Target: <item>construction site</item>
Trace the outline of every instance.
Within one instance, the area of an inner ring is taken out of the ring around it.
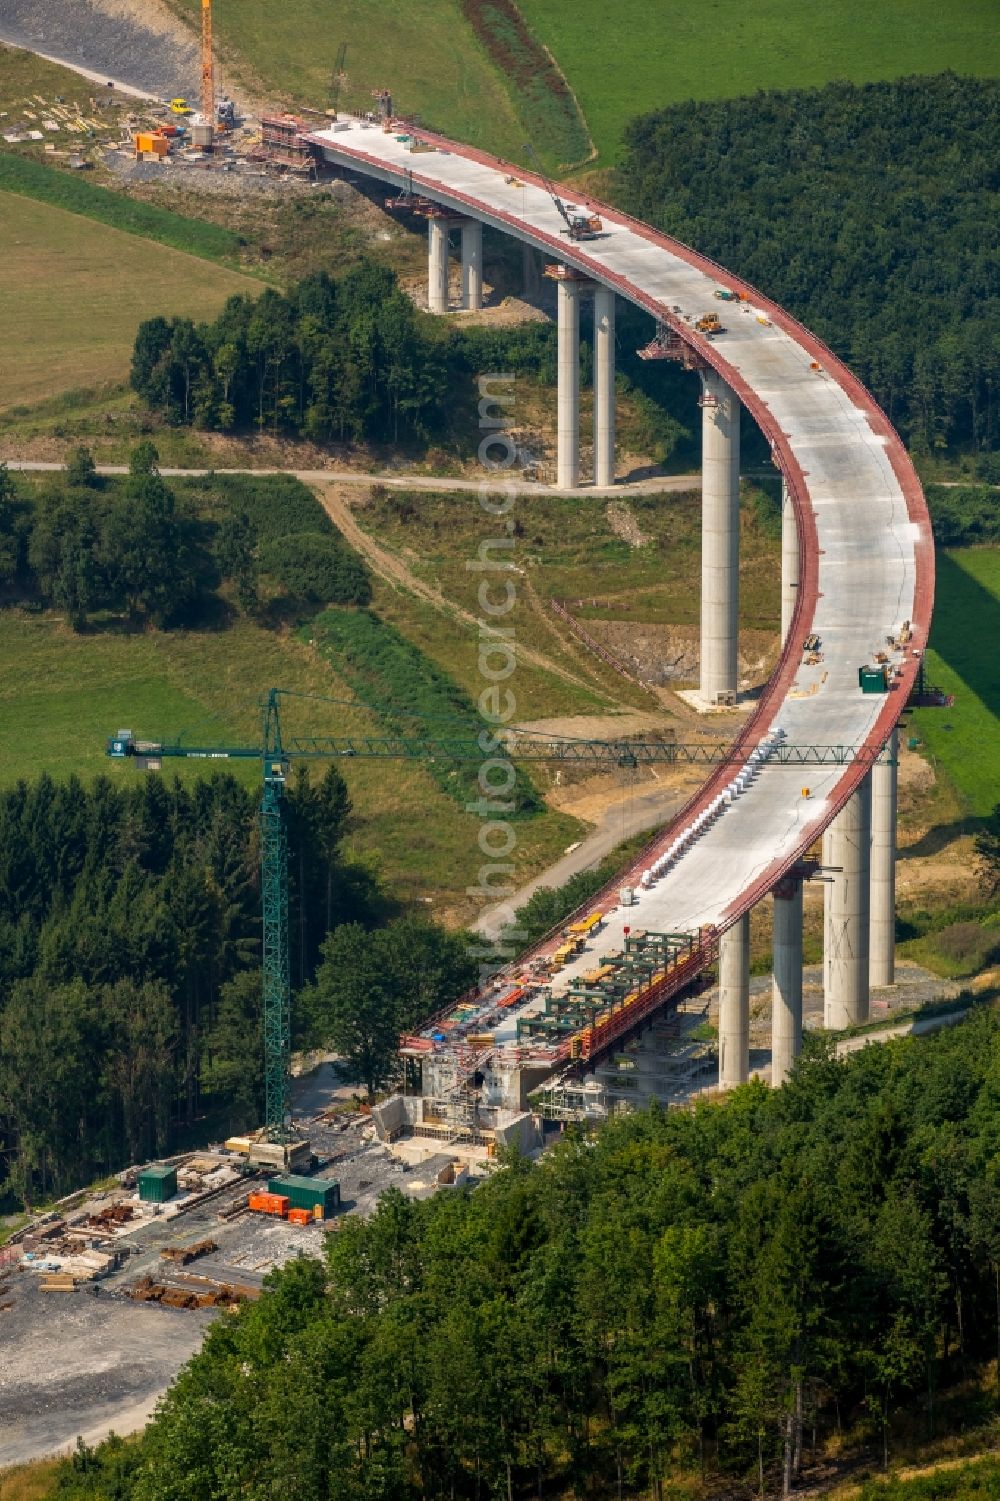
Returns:
[[[470,1163],[429,1141],[421,1151],[391,1151],[379,1140],[370,1114],[350,1108],[351,1092],[328,1063],[295,1083],[296,1108],[311,1112],[295,1119],[312,1146],[293,1156],[303,1173],[250,1162],[251,1146],[267,1158],[267,1143],[244,1138],[123,1171],[111,1185],[71,1195],[15,1231],[0,1252],[0,1466],[70,1448],[79,1434],[90,1440],[142,1426],[177,1369],[199,1347],[208,1322],[259,1298],[267,1274],[298,1255],[320,1255],[326,1235],[335,1234],[344,1216],[369,1214],[388,1187],[418,1198],[470,1182]],[[484,1152],[471,1177],[490,1169]]]

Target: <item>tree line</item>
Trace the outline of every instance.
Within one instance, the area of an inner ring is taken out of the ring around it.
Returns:
[[[227,431],[270,430],[318,441],[425,444],[451,435],[448,412],[457,407],[464,417],[453,426],[476,432],[473,376],[495,368],[555,381],[554,331],[548,324],[532,323],[513,329],[443,328],[440,320],[419,312],[390,269],[366,260],[336,280],[325,273],[314,274],[283,292],[269,288],[258,297],[232,296],[214,323],[194,324],[190,319],[155,317],[139,325],[131,363],[131,385],[147,404],[171,423]]]
[[[1000,354],[1000,286],[995,231],[998,209],[994,154],[1000,83],[948,74],[858,86],[839,81],[818,89],[762,93],[743,99],[686,102],[640,117],[629,126],[620,178],[621,196],[627,209],[706,253],[774,298],[819,334],[868,385],[916,453],[961,445],[988,452],[996,447]]]
[[[124,1164],[167,1152],[198,1120],[211,1119],[224,1131],[261,1120],[262,1066],[258,796],[228,774],[192,783],[153,775],[123,783],[100,776],[88,787],[75,777],[57,784],[46,775],[0,794],[0,1176],[24,1203],[67,1191]],[[350,819],[350,801],[340,773],[332,766],[315,782],[299,767],[287,787],[292,986],[308,994],[327,934],[341,932],[366,937],[391,920],[398,953],[424,952],[432,978],[399,983],[388,1024],[412,1025],[418,1011],[434,1009],[468,982],[459,940],[404,914],[364,867],[344,859],[339,848]],[[327,1044],[340,1038],[336,1007],[321,986],[316,1002],[295,1007],[297,1032]]]
[[[188,319],[155,317],[139,326],[132,359],[131,384],[143,399],[173,422],[226,430],[251,428],[290,432],[316,440],[371,441],[425,440],[441,426],[441,398],[446,376],[440,341],[398,286],[393,272],[367,261],[349,271],[339,283],[324,274],[311,276],[284,294],[270,288],[257,298],[233,296],[213,324],[196,325]]]
[[[135,447],[126,479],[99,476],[90,451],[79,447],[64,472],[36,487],[17,483],[4,465],[0,465],[0,586],[8,603],[39,605],[61,611],[76,631],[104,616],[165,627],[197,623],[219,603],[219,590],[244,613],[260,616],[275,600],[305,608],[328,604],[368,604],[372,584],[364,562],[336,531],[312,494],[289,476],[209,476],[172,487],[158,471],[156,447],[146,440]]]
[[[781,1091],[753,1082],[725,1100],[667,1112],[654,1108],[612,1121],[591,1136],[571,1132],[536,1165],[513,1159],[481,1187],[416,1202],[390,1191],[369,1221],[351,1215],[328,1238],[325,1260],[301,1259],[272,1274],[262,1301],[215,1325],[138,1444],[84,1452],[64,1473],[67,1495],[180,1501],[293,1495],[301,1501],[464,1501],[562,1495],[666,1497],[686,1474],[779,1493],[842,1432],[887,1458],[897,1411],[918,1411],[925,1436],[948,1426],[942,1395],[997,1355],[1000,1210],[996,1127],[1000,1015],[983,1007],[971,1021],[928,1038],[900,1040],[836,1060],[823,1045],[810,1047]]]

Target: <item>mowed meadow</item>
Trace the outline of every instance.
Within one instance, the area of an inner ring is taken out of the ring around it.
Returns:
[[[925,709],[914,712],[912,725],[932,763],[943,769],[958,791],[968,814],[983,819],[1000,800],[1000,658],[996,649],[1000,631],[1000,547],[974,547],[938,552],[935,609],[927,661],[928,680],[955,696],[951,709]]]
[[[991,78],[1000,72],[1000,37],[993,0],[952,0],[945,6],[930,0],[898,0],[892,5],[870,5],[867,0],[834,0],[819,8],[797,0],[760,0],[750,7],[735,0],[673,0],[672,4],[649,5],[646,0],[619,0],[612,17],[602,0],[520,0],[520,9],[537,37],[555,56],[579,102],[604,166],[612,164],[621,144],[626,123],[639,114],[677,102],[752,96],[759,91],[817,87],[836,79],[862,83],[945,71]]]
[[[953,0],[945,7],[928,0],[897,0],[893,5],[872,6],[865,0],[836,0],[818,9],[794,0],[762,0],[750,8],[730,0],[676,0],[670,5],[621,0],[612,13],[600,0],[520,0],[518,10],[535,44],[548,50],[574,94],[603,167],[613,163],[627,122],[638,114],[676,102],[753,95],[759,90],[814,87],[838,78],[860,83],[946,70],[988,77],[1000,72],[1000,40],[992,0]],[[463,141],[519,161],[527,138],[554,168],[583,154],[549,138],[560,128],[552,104],[517,64],[529,49],[507,7],[469,0],[413,0],[401,7],[388,0],[373,0],[318,20],[309,0],[216,0],[215,29],[231,65],[270,96],[320,109],[329,103],[330,79],[341,40],[348,46],[342,101],[350,108],[369,108],[371,90],[388,86],[402,115],[420,118]],[[183,13],[196,22],[199,0],[177,0]]]
[[[0,410],[28,405],[76,388],[125,379],[138,323],[156,313],[202,319],[214,316],[231,294],[260,292],[260,284],[249,277],[22,194],[0,191],[0,325],[4,332],[4,350],[0,362]]]

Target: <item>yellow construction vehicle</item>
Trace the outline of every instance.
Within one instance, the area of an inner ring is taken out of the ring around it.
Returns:
[[[170,108],[173,113],[184,115],[191,115],[193,111],[185,99],[179,97],[170,101]]]
[[[710,337],[725,332],[718,314],[714,312],[705,314],[695,322],[695,328]]]

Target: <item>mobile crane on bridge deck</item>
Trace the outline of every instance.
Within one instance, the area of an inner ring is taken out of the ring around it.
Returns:
[[[291,1004],[288,920],[288,849],[283,795],[291,758],[335,760],[361,758],[420,760],[438,757],[467,762],[483,761],[484,753],[477,736],[467,733],[441,737],[422,733],[337,736],[284,736],[279,705],[282,698],[306,698],[330,705],[373,708],[377,706],[272,688],[261,701],[261,736],[257,744],[192,745],[179,737],[172,741],[146,740],[123,728],[107,740],[106,755],[113,760],[132,760],[144,770],[159,771],[165,759],[260,761],[262,771],[261,828],[262,960],[266,1138],[279,1145],[288,1141],[290,1114]],[[514,730],[504,737],[511,755],[519,760],[609,766],[629,769],[656,764],[735,765],[745,761],[748,745],[738,737],[732,744],[623,739],[616,741],[558,738]],[[771,758],[777,764],[816,765],[876,760],[878,756],[865,748],[779,745]]]

